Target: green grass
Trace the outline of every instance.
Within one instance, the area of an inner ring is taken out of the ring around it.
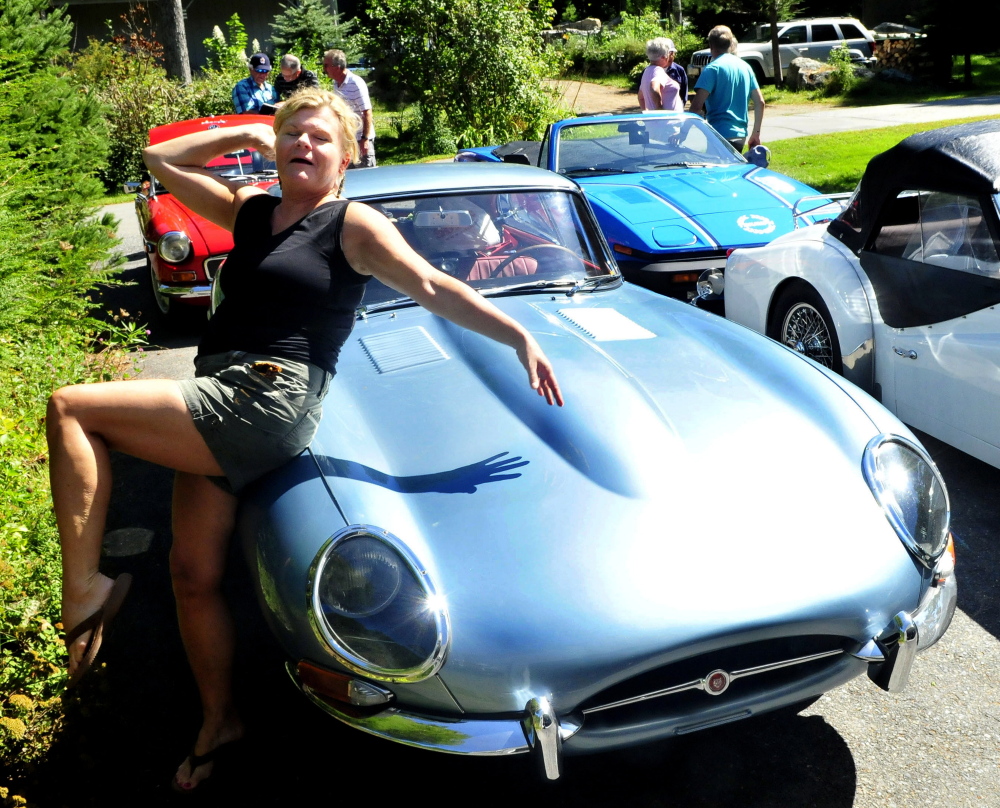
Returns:
[[[572,72],[567,72],[556,80],[575,81],[581,81],[620,89],[631,90],[637,88],[637,81],[626,75],[622,74],[611,74],[599,76],[588,76],[580,73]]]
[[[133,201],[136,197],[136,193],[124,192],[117,192],[109,192],[102,198],[101,203],[103,205],[109,205]]]
[[[827,193],[853,190],[860,179],[869,160],[914,133],[956,124],[986,119],[990,116],[882,128],[838,133],[834,136],[827,134],[781,140],[768,145],[771,151],[771,169],[787,175]]]

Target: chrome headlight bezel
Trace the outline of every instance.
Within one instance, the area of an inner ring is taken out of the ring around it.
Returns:
[[[372,525],[350,525],[338,531],[326,542],[317,554],[310,568],[308,586],[308,612],[310,621],[316,634],[345,668],[366,677],[381,681],[406,683],[420,681],[434,675],[444,663],[450,643],[450,621],[444,600],[438,594],[425,567],[402,540],[387,531]],[[426,613],[433,622],[434,648],[422,662],[405,668],[385,667],[365,658],[340,637],[325,617],[321,591],[324,571],[333,554],[346,542],[361,537],[371,538],[384,544],[402,563],[431,606]]]
[[[156,250],[160,258],[172,264],[181,264],[190,257],[192,250],[190,237],[184,231],[168,231],[157,241]]]
[[[911,440],[895,434],[881,434],[870,440],[865,449],[863,459],[863,474],[873,494],[893,528],[909,552],[926,567],[931,569],[944,552],[948,544],[950,532],[950,503],[946,486],[938,469],[923,447]],[[938,523],[937,535],[921,540],[907,521],[897,497],[891,489],[892,483],[880,466],[880,459],[889,445],[897,446],[910,453],[926,468],[928,474],[924,475],[928,482],[925,490],[916,492],[921,499],[920,507],[929,512],[936,497],[940,501],[935,508],[944,512],[935,516]]]

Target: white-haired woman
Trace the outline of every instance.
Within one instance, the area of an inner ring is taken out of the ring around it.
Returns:
[[[93,664],[104,629],[126,596],[128,576],[113,581],[97,570],[111,487],[110,449],[175,469],[171,570],[181,633],[202,701],[203,722],[192,751],[176,772],[173,787],[189,792],[210,774],[217,750],[242,737],[244,730],[230,691],[235,631],[220,588],[240,488],[295,456],[308,445],[319,421],[320,405],[368,278],[374,276],[441,316],[514,348],[533,388],[551,404],[563,402],[552,368],[530,333],[468,287],[433,268],[414,252],[385,218],[367,206],[340,198],[345,169],[357,158],[357,118],[338,95],[316,88],[294,94],[275,116],[273,127],[257,124],[211,129],[151,146],[143,153],[147,165],[160,182],[186,206],[235,234],[223,282],[226,298],[210,322],[199,347],[195,380],[143,380],[72,386],[57,390],[50,400],[48,422],[52,491],[63,552],[63,623],[66,627],[71,685]],[[251,147],[275,159],[283,193],[278,199],[253,186],[233,184],[202,169],[213,157]]]
[[[639,108],[644,111],[655,111],[662,110],[682,112],[686,101],[686,79],[683,88],[678,78],[670,74],[676,49],[671,39],[660,37],[646,42],[646,53],[649,64],[645,69],[641,77],[638,95]]]

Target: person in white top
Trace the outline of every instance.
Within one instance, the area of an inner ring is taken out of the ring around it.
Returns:
[[[374,142],[375,134],[371,104],[367,85],[363,79],[347,69],[346,55],[342,50],[332,49],[325,52],[323,67],[327,76],[334,81],[336,90],[347,102],[354,113],[358,115],[362,123],[358,133],[359,161],[348,167],[353,168],[376,166]]]
[[[662,110],[682,112],[686,98],[682,97],[680,83],[668,74],[676,50],[672,41],[667,38],[660,37],[646,42],[646,53],[649,64],[642,74],[638,95],[639,108],[644,112]]]

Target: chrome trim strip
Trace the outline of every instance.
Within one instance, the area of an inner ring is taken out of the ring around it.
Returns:
[[[705,690],[707,681],[711,673],[702,678],[660,690],[583,710],[584,715],[605,710],[637,703],[694,689]],[[729,674],[730,680],[756,675],[791,666],[803,664],[825,658],[843,654],[843,650],[838,649],[740,670]]]
[[[726,263],[726,257],[722,255],[716,258],[686,259],[676,259],[639,265],[638,269],[649,272],[687,272],[711,270],[715,269],[723,271]],[[621,255],[622,262],[639,264],[639,261],[635,261],[628,256]]]

